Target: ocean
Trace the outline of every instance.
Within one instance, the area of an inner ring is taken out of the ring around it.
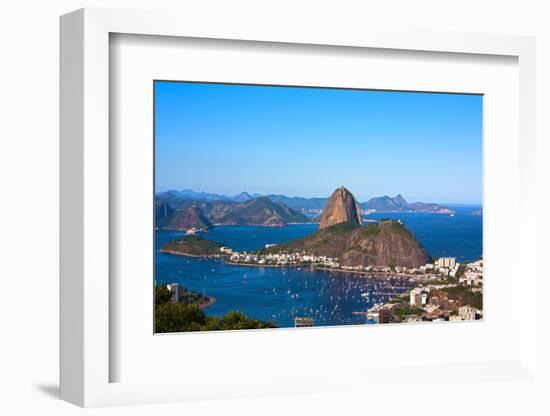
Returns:
[[[225,264],[223,260],[204,259],[170,255],[158,251],[161,246],[170,240],[181,237],[184,233],[175,231],[156,231],[155,276],[157,284],[178,283],[190,290],[216,298],[215,304],[204,309],[206,315],[222,315],[231,310],[237,310],[257,319],[274,321],[280,327],[294,327],[294,317],[308,316],[313,318],[316,326],[366,323],[365,312],[376,303],[385,302],[396,294],[407,291],[414,284],[401,280],[388,281],[343,273],[312,270],[308,267],[298,268],[270,268],[237,266]],[[370,214],[367,218],[378,220],[384,218],[400,219],[415,235],[432,256],[451,256],[462,262],[476,260],[482,256],[482,217],[470,214],[480,206],[451,206],[457,213],[453,216],[438,214],[398,213]],[[204,234],[205,238],[220,242],[239,251],[252,251],[271,243],[278,243],[302,237],[315,232],[319,224],[294,224],[275,228],[248,226],[219,226]]]

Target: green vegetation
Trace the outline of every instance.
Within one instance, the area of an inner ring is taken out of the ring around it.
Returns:
[[[392,311],[393,315],[402,321],[406,316],[411,315],[420,315],[423,313],[423,309],[418,307],[411,307],[408,303],[404,302],[399,306],[395,307]]]
[[[404,294],[390,299],[388,303],[400,303],[404,302],[404,303],[408,302],[409,298],[409,296],[408,294]]]
[[[441,285],[451,285],[456,284],[458,283],[458,279],[449,276],[447,277],[439,277],[432,280],[423,282],[418,285],[420,286]]]
[[[456,274],[455,277],[457,279],[458,279],[465,273],[466,269],[466,265],[462,264],[460,264]]]
[[[214,256],[223,254],[220,250],[223,245],[217,242],[204,239],[204,238],[196,236],[187,236],[187,237],[169,242],[162,247],[162,251],[177,253],[180,253],[184,255],[197,256]]]
[[[206,315],[201,311],[197,305],[187,305],[179,303],[167,302],[157,306],[155,312],[155,332],[158,333],[177,332],[200,331],[206,323]]]
[[[462,305],[469,305],[477,309],[482,309],[482,292],[474,292],[467,287],[460,285],[456,286],[452,286],[441,289],[441,291],[447,294],[448,298],[454,300],[458,302]]]
[[[196,304],[207,303],[211,300],[208,296],[203,296],[199,293],[190,291],[185,288],[180,286],[179,289],[179,297],[178,302],[185,304]],[[166,285],[161,285],[156,287],[155,294],[155,305],[159,305],[170,301],[172,297],[171,293],[168,289]]]
[[[170,301],[171,297],[171,293],[168,289],[166,285],[160,285],[162,286],[157,286],[155,290],[155,305],[159,305]]]
[[[396,221],[393,221],[389,223],[392,231],[396,233],[399,233],[407,237],[412,237],[412,235],[408,229],[400,223]]]
[[[180,332],[222,330],[254,329],[269,328],[277,328],[273,322],[267,322],[248,317],[242,313],[237,311],[231,311],[223,316],[206,316],[196,303],[183,303],[188,296],[202,298],[204,297],[180,287],[183,292],[183,296],[180,295],[180,303],[170,302],[171,296],[166,286],[160,286],[156,288],[155,299],[155,333]]]
[[[344,222],[342,223],[336,224],[326,228],[325,229],[321,231],[327,233],[334,235],[335,234],[342,234],[350,232],[360,227],[359,225],[349,222]]]
[[[367,226],[363,227],[362,234],[366,237],[376,236],[379,234],[380,230],[380,224],[378,223],[369,223]]]
[[[225,316],[219,317],[215,316],[207,318],[206,324],[204,325],[203,330],[227,330],[250,329],[276,328],[276,325],[272,322],[265,322],[253,318],[249,318],[241,312],[235,311],[229,311]]]

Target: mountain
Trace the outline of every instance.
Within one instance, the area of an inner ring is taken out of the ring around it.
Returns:
[[[366,202],[361,204],[361,207],[366,210],[386,211],[400,211],[408,209],[408,204],[404,198],[399,194],[395,197],[384,196],[372,198]]]
[[[254,198],[246,192],[242,192],[234,196],[230,196],[219,194],[201,192],[197,192],[187,189],[182,191],[175,190],[171,190],[157,193],[156,198],[163,200],[171,200],[178,199],[182,200],[203,201],[213,202],[214,201],[245,202]]]
[[[160,229],[171,230],[185,230],[191,228],[211,228],[212,224],[204,214],[198,207],[194,206],[181,209],[174,209],[164,202],[156,205],[156,227]]]
[[[265,196],[274,202],[283,203],[289,207],[298,210],[304,210],[323,209],[327,202],[329,198],[316,197],[312,198],[296,197],[289,197],[284,195],[276,194],[270,194]]]
[[[434,203],[427,203],[419,202],[409,203],[404,199],[402,195],[399,194],[395,197],[384,196],[372,198],[366,202],[359,204],[363,210],[373,210],[379,212],[407,212],[430,213],[434,213],[451,214],[455,212],[450,209]]]
[[[298,252],[318,256],[336,257],[341,265],[354,266],[399,266],[412,268],[424,265],[430,261],[430,257],[426,251],[411,232],[400,221],[392,220],[384,220],[377,223],[370,223],[366,226],[361,226],[361,214],[358,203],[351,192],[342,186],[333,192],[325,208],[322,216],[319,231],[306,237],[261,250],[262,253],[294,253]]]
[[[408,204],[408,208],[414,212],[423,213],[434,213],[447,214],[451,214],[455,213],[455,211],[437,204],[431,203],[416,202],[414,203]]]
[[[328,198],[322,197],[309,198],[299,197],[289,197],[284,195],[278,194],[261,195],[257,193],[250,194],[246,191],[234,196],[201,192],[196,192],[188,189],[180,191],[174,190],[161,192],[156,194],[157,201],[163,201],[168,203],[173,208],[181,208],[205,202],[213,203],[217,202],[230,203],[241,203],[249,201],[256,198],[265,197],[276,203],[283,204],[290,208],[299,211],[321,211],[328,202]],[[374,210],[378,212],[408,212],[437,213],[450,214],[455,212],[450,209],[437,204],[431,203],[415,202],[410,204],[399,194],[394,197],[384,196],[376,197],[360,204],[361,209],[366,210]]]
[[[250,200],[254,198],[246,192],[241,192],[241,193],[233,197],[232,198],[233,201],[238,202],[245,202]]]
[[[219,203],[207,212],[211,221],[218,224],[231,225],[246,225],[279,226],[283,226],[289,223],[304,222],[309,222],[309,219],[304,215],[283,204],[276,203],[265,197],[258,197],[243,203],[229,205],[224,209],[220,209]]]
[[[156,205],[157,227],[163,229],[184,229],[192,227],[203,228],[210,228],[213,223],[224,225],[249,225],[272,226],[283,226],[289,223],[301,223],[310,222],[310,219],[301,213],[282,204],[276,203],[265,197],[258,197],[239,203],[231,201],[197,201],[179,198],[170,200],[158,199]]]
[[[170,207],[168,203],[164,202],[156,202],[155,205],[155,217],[158,221],[159,219],[163,219],[170,216],[174,211],[174,209]]]
[[[354,266],[380,266],[387,267],[396,266],[414,268],[424,265],[432,260],[430,256],[410,231],[401,222],[388,220],[369,224],[365,226],[347,222],[341,223],[324,228],[309,236],[286,243],[281,244],[261,250],[262,253],[293,253],[298,252],[318,256],[324,256],[336,258],[341,265]]]
[[[157,194],[157,197],[160,197],[162,199],[184,199],[200,201],[212,201],[225,200],[229,198],[222,195],[202,192],[196,192],[192,190],[187,189],[185,190],[171,190],[163,192]]]
[[[320,221],[320,229],[322,229],[337,224],[346,222],[359,225],[362,224],[360,207],[354,196],[345,187],[341,187],[333,192],[324,209]]]

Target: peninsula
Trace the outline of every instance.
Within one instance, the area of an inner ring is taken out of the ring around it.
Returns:
[[[191,235],[169,242],[161,247],[160,251],[164,253],[193,257],[220,258],[228,255],[222,251],[223,245],[217,242],[208,240],[198,236]]]

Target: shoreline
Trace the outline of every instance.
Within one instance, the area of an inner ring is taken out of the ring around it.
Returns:
[[[414,279],[420,281],[428,281],[436,276],[432,275],[410,275],[405,273],[389,272],[365,271],[351,270],[323,267],[311,263],[289,264],[282,265],[272,264],[243,263],[226,260],[229,256],[227,255],[196,255],[168,250],[159,250],[162,253],[187,257],[208,259],[223,260],[225,264],[233,266],[267,268],[310,268],[319,271],[323,271],[340,273],[344,273],[363,276],[373,278],[379,278]]]
[[[279,265],[273,264],[269,264],[247,263],[241,263],[237,262],[225,261],[225,264],[237,266],[250,267],[259,267],[280,268],[288,268],[293,267],[291,268],[304,267],[311,266],[311,264],[307,263],[297,264]]]
[[[186,253],[177,251],[160,249],[159,252],[166,254],[176,255],[180,256],[196,258],[217,259],[222,259],[228,257],[227,255],[215,254],[217,255],[199,255]]]
[[[268,228],[283,228],[290,225],[317,225],[321,222],[317,221],[315,222],[292,222],[286,223],[283,225],[274,225],[252,224],[228,224],[214,223],[212,224],[214,228],[219,227],[245,227]]]
[[[412,275],[404,273],[390,272],[361,271],[348,270],[325,267],[316,267],[316,269],[324,271],[344,273],[364,275],[372,278],[381,277],[391,277],[401,279],[418,278],[414,280],[419,280],[423,281],[435,277],[432,275]]]

